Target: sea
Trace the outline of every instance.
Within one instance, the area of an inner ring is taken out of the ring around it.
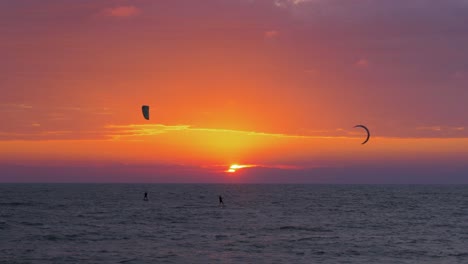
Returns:
[[[0,184],[0,263],[45,263],[234,263],[468,263],[468,185],[343,185],[229,184]],[[223,197],[225,207],[219,205],[218,195]],[[143,201],[144,192],[148,193],[149,201]]]

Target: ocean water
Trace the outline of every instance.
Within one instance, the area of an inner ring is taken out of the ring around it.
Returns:
[[[279,185],[141,184],[0,184],[0,263],[250,263],[468,263],[468,186],[380,185]],[[218,207],[218,194],[223,196],[226,208]],[[149,202],[142,201],[145,190],[149,195]]]

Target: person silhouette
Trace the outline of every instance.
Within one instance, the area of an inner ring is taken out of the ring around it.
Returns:
[[[225,206],[223,200],[222,196],[220,194],[219,197],[219,204],[222,205],[223,208]]]
[[[144,201],[148,201],[148,194],[146,191],[144,194]]]

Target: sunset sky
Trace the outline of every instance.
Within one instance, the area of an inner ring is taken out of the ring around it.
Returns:
[[[370,183],[468,183],[468,1],[461,0],[130,0],[13,0],[0,2],[0,182],[161,182]],[[143,104],[151,106],[151,120],[144,120],[140,109]],[[372,133],[370,141],[364,145],[365,131],[353,126],[365,124]],[[228,171],[232,164],[240,165],[232,171]]]

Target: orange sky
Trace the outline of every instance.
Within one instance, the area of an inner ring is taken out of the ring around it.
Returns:
[[[467,77],[466,61],[468,53],[462,22],[434,12],[442,7],[446,10],[459,10],[459,2],[452,0],[443,3],[430,1],[424,11],[416,11],[410,16],[404,11],[410,4],[398,0],[391,4],[350,1],[208,1],[201,3],[189,1],[86,1],[65,5],[46,0],[41,2],[25,1],[0,5],[0,22],[5,26],[0,37],[0,82],[2,93],[0,100],[0,158],[5,165],[64,166],[75,164],[154,164],[153,174],[157,174],[160,164],[199,168],[189,176],[176,173],[194,179],[205,173],[214,173],[220,177],[232,177],[223,172],[232,164],[251,164],[264,168],[306,171],[313,168],[353,166],[369,167],[411,163],[417,168],[430,164],[465,166],[468,162]],[[367,145],[359,144],[365,137],[364,130],[352,128],[357,124],[366,124],[373,134]],[[144,120],[141,114],[141,104],[151,105],[151,120]],[[399,18],[398,23],[379,14],[385,10]]]

